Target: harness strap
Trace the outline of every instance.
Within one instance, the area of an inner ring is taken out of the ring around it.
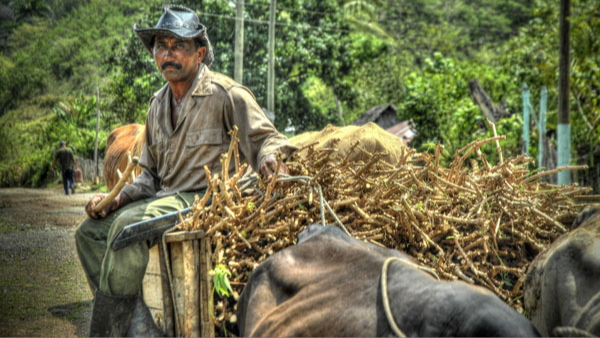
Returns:
[[[392,261],[398,261],[409,265],[418,269],[429,273],[438,280],[441,280],[434,270],[427,267],[421,266],[414,263],[410,261],[402,259],[397,257],[391,256],[386,259],[382,267],[381,279],[382,297],[384,309],[388,323],[394,332],[398,337],[407,337],[404,333],[399,327],[396,322],[393,316],[391,309],[389,297],[388,290],[387,274],[389,266]]]

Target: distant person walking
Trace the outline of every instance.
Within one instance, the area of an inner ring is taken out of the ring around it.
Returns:
[[[54,168],[57,162],[58,162],[61,168],[63,186],[65,191],[66,195],[69,195],[69,186],[72,194],[75,193],[76,186],[74,180],[74,168],[77,168],[77,161],[74,156],[73,151],[69,148],[67,146],[65,141],[60,141],[60,147],[55,154],[50,170],[54,173]]]

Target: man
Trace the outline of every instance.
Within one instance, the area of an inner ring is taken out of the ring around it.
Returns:
[[[51,165],[51,171],[54,172],[54,168],[57,162],[60,164],[62,177],[63,186],[65,191],[66,195],[69,195],[69,186],[71,189],[71,193],[75,193],[76,186],[74,180],[74,170],[77,166],[77,161],[74,156],[73,151],[69,148],[67,146],[65,141],[60,141],[60,146],[59,150],[55,154],[54,159]]]
[[[193,204],[195,194],[202,194],[207,186],[204,166],[208,166],[212,172],[221,172],[220,155],[228,150],[230,141],[229,130],[238,127],[240,156],[269,181],[277,167],[276,154],[286,159],[295,149],[284,136],[280,134],[266,117],[250,91],[224,75],[213,72],[208,68],[213,59],[213,52],[205,29],[194,12],[182,6],[166,5],[155,28],[140,28],[134,24],[134,29],[145,46],[152,54],[157,66],[167,83],[152,99],[146,122],[146,143],[139,160],[143,171],[133,183],[126,186],[108,206],[98,213],[92,210],[106,195],[95,195],[85,207],[89,218],[78,227],[75,237],[78,253],[90,285],[96,291],[89,336],[159,335],[145,305],[139,296],[149,256],[148,250],[158,239],[131,245],[116,252],[107,246],[117,233],[125,226],[188,207]],[[288,174],[287,166],[281,165],[279,173]],[[233,160],[229,169],[232,175],[235,168]]]

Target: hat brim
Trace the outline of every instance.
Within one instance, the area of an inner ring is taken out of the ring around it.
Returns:
[[[149,52],[153,55],[154,38],[158,35],[165,36],[170,36],[183,39],[192,39],[199,38],[207,49],[205,56],[202,62],[209,66],[212,64],[213,58],[213,53],[211,45],[205,32],[204,26],[200,29],[194,32],[190,32],[185,29],[172,29],[172,30],[157,28],[141,28],[135,23],[133,29]]]
[[[154,40],[154,37],[158,35],[167,36],[171,36],[184,39],[191,39],[199,37],[204,31],[204,27],[194,32],[190,32],[186,29],[173,29],[151,28],[139,28],[136,23],[133,29],[141,40],[145,47],[151,52],[152,52]]]

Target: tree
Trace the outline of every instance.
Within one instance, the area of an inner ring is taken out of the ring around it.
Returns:
[[[333,0],[303,0],[299,1],[283,0],[277,2],[277,11],[275,45],[276,64],[275,125],[280,130],[284,130],[290,122],[299,131],[321,129],[326,123],[337,122],[337,112],[334,110],[322,115],[322,111],[311,105],[303,92],[306,84],[314,75],[323,81],[339,97],[349,96],[350,90],[342,78],[351,70],[351,62],[347,47],[349,43],[349,25],[345,20],[337,2]],[[244,61],[244,84],[251,89],[262,106],[266,106],[267,86],[267,60],[268,16],[269,2],[264,0],[246,4],[245,22]],[[220,0],[184,1],[184,3],[202,14],[201,21],[208,27],[208,33],[215,50],[215,60],[211,69],[233,76],[234,56],[234,26],[235,12],[226,2]]]

